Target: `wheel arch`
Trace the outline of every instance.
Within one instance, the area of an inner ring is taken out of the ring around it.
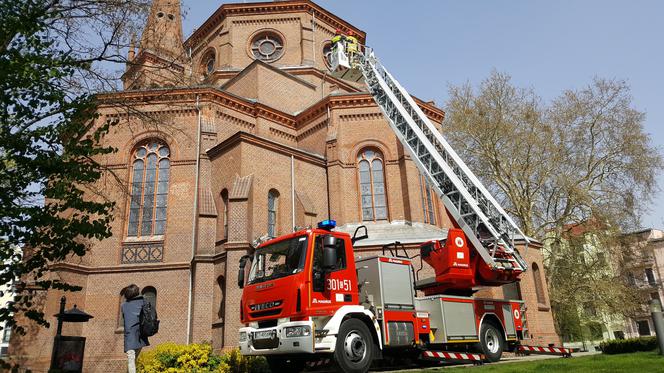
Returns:
[[[324,328],[325,329],[329,330],[329,334],[337,334],[343,321],[353,318],[359,319],[361,321],[366,324],[372,336],[373,341],[379,350],[383,350],[382,341],[380,337],[380,327],[372,312],[361,306],[343,306],[336,311],[334,315],[326,324]]]
[[[363,322],[367,327],[370,332],[375,346],[377,346],[379,350],[382,350],[382,338],[379,337],[378,332],[380,330],[378,324],[373,322],[373,320],[367,315],[363,313],[349,313],[344,317],[342,322],[352,318],[357,319]]]
[[[480,320],[479,326],[478,329],[478,334],[482,327],[483,323],[488,322],[493,323],[497,328],[498,326],[499,330],[502,334],[505,342],[507,341],[507,337],[505,328],[502,321],[500,319],[495,313],[485,313]]]

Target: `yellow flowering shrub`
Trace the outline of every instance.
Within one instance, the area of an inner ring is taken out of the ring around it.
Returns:
[[[209,343],[182,345],[170,342],[161,344],[150,350],[141,352],[137,360],[137,370],[142,373],[159,373],[163,372],[172,373],[258,373],[269,372],[265,359],[261,357],[248,357],[241,355],[238,349],[232,350],[222,355],[213,352],[212,347]]]

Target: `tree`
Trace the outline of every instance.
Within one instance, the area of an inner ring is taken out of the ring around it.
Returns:
[[[119,52],[128,42],[138,20],[142,20],[149,0],[25,0],[0,3],[0,84],[0,258],[6,265],[0,276],[0,284],[15,282],[16,300],[8,305],[0,305],[0,321],[6,321],[20,333],[23,329],[15,323],[14,315],[20,313],[43,325],[48,325],[43,314],[31,301],[35,291],[53,289],[77,290],[72,286],[48,276],[49,264],[74,256],[84,256],[91,240],[99,240],[109,236],[114,203],[89,193],[105,169],[94,159],[115,150],[102,145],[101,140],[112,124],[97,122],[94,93],[100,90],[117,88],[117,79],[104,63],[124,61]]]
[[[475,90],[468,84],[450,88],[445,135],[512,215],[516,217],[527,235],[542,239],[552,306],[560,331],[569,305],[589,304],[599,311],[604,310],[614,313],[629,313],[632,292],[621,280],[619,271],[606,271],[607,263],[600,264],[592,246],[601,251],[606,259],[617,268],[620,248],[616,240],[620,231],[638,226],[641,213],[646,209],[656,189],[656,173],[663,163],[662,156],[643,129],[644,114],[633,107],[628,85],[624,81],[595,78],[588,86],[578,90],[567,90],[547,104],[533,90],[514,87],[508,75],[494,72]],[[572,229],[583,227],[582,235],[573,234]]]

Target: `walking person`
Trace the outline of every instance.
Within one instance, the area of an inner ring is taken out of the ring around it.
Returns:
[[[141,331],[141,311],[144,307],[145,301],[139,292],[139,286],[132,284],[124,288],[122,292],[126,300],[122,305],[122,313],[124,321],[124,350],[127,355],[128,373],[136,373],[136,360],[142,348],[149,345],[148,338]]]

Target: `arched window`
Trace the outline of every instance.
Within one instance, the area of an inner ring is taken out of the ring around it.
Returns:
[[[157,292],[155,288],[151,286],[147,286],[142,289],[141,293],[144,297],[145,301],[151,304],[153,309],[156,310],[157,298]]]
[[[220,275],[217,279],[217,283],[219,287],[220,291],[219,307],[218,310],[217,315],[219,320],[223,320],[225,312],[225,277]]]
[[[426,223],[434,225],[436,224],[436,219],[434,199],[435,194],[432,189],[426,182],[424,176],[420,176],[420,187],[421,191],[424,221]]]
[[[214,72],[216,68],[216,62],[215,51],[212,49],[207,52],[204,55],[201,59],[201,69],[204,75],[208,75]]]
[[[221,193],[221,196],[223,212],[222,216],[223,222],[223,239],[228,239],[228,193],[227,189],[223,189]]]
[[[364,149],[358,156],[358,166],[362,215],[362,221],[381,220],[387,220],[387,210],[384,177],[383,156],[379,151],[372,149]]]
[[[267,232],[268,236],[272,237],[276,237],[276,233],[277,217],[278,206],[279,192],[272,188],[268,193],[268,221]]]
[[[147,237],[163,235],[165,231],[170,163],[169,159],[170,153],[168,146],[156,140],[151,140],[137,148],[133,157],[130,206],[128,223],[127,236],[134,237]]]
[[[532,263],[532,271],[534,279],[536,296],[539,304],[546,304],[544,292],[544,288],[542,278],[539,267],[537,263]]]

